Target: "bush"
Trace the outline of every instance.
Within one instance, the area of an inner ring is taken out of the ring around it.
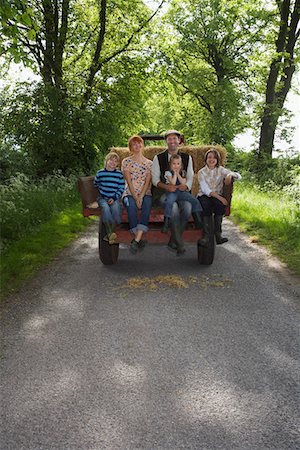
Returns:
[[[16,175],[0,186],[0,209],[1,217],[0,221],[1,231],[1,250],[5,249],[13,242],[33,231],[38,225],[47,221],[54,215],[64,209],[73,205],[79,201],[79,195],[77,191],[76,184],[77,177],[74,175],[67,177],[63,176],[61,172],[58,172],[53,175],[37,181],[21,173],[17,173]]]
[[[256,153],[252,152],[247,153],[243,152],[236,152],[229,157],[228,166],[242,174],[244,181],[251,184],[263,192],[283,193],[287,195],[299,206],[300,200],[300,156],[293,158],[258,158]]]

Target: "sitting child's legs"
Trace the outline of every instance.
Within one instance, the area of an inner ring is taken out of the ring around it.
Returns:
[[[113,201],[115,202],[111,205],[109,205],[110,207],[110,209],[113,220],[116,224],[120,224],[121,222],[121,210],[122,212],[121,204],[118,202],[120,201]]]
[[[110,207],[105,199],[99,198],[98,201],[99,206],[101,210],[101,219],[103,223],[110,222],[114,221],[113,220]]]
[[[222,202],[215,198],[213,200],[214,221],[214,231],[217,245],[218,244],[222,244],[228,241],[228,238],[224,237],[222,237],[222,220],[225,213],[225,207]]]
[[[173,206],[177,199],[178,195],[178,191],[174,192],[168,192],[165,194],[164,209],[164,224],[162,230],[160,230],[164,233],[167,233],[171,223],[171,221]]]
[[[164,195],[166,195],[164,205],[164,213],[165,217],[171,218],[172,216],[172,210],[174,202],[176,202],[176,201],[178,197],[178,191],[174,192],[168,192]]]

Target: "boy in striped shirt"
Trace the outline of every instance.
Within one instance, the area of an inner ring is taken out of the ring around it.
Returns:
[[[107,235],[103,238],[111,244],[116,243],[117,236],[115,232],[115,225],[121,223],[121,206],[120,199],[125,187],[125,183],[123,175],[121,171],[117,169],[120,162],[120,159],[117,153],[111,152],[105,156],[105,168],[98,171],[95,177],[94,182],[95,187],[97,187],[99,194],[97,201],[101,210],[101,219],[105,226]]]

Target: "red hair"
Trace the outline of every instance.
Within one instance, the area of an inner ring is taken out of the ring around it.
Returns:
[[[130,150],[131,150],[131,146],[134,141],[138,141],[138,142],[142,143],[142,144],[144,148],[144,141],[141,136],[137,135],[133,135],[135,136],[131,136],[128,140],[128,145]]]

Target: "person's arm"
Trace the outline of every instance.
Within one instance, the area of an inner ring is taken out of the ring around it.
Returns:
[[[129,170],[127,169],[125,169],[123,173],[125,179],[128,185],[129,190],[134,199],[137,200],[138,197],[136,193],[135,192],[133,184],[131,179],[131,175]]]
[[[141,208],[143,200],[144,197],[148,189],[151,185],[151,172],[149,171],[146,177],[145,182],[143,188],[141,192],[138,196],[138,198],[136,201],[138,208]]]
[[[156,154],[153,159],[152,166],[151,165],[152,180],[152,184],[157,187],[158,187],[158,183],[160,182],[160,169],[159,162]]]
[[[208,183],[205,178],[205,174],[200,170],[198,173],[198,179],[200,188],[202,193],[207,196],[210,197],[214,197],[221,201],[223,205],[227,206],[228,203],[227,200],[216,192],[211,190]]]
[[[121,197],[124,191],[125,187],[125,181],[123,175],[118,180],[118,187],[115,196],[115,200],[119,200]]]
[[[99,171],[98,171],[95,176],[93,183],[96,188],[98,188],[100,183],[99,180]]]
[[[232,179],[236,180],[240,180],[242,178],[240,174],[238,172],[234,172],[229,170],[225,168],[222,168],[222,174],[224,177],[224,182],[226,185],[230,185],[232,181]]]
[[[227,200],[222,196],[216,192],[215,191],[211,191],[210,196],[218,199],[223,205],[227,206],[228,204]]]
[[[131,177],[131,174],[129,168],[127,167],[127,163],[125,158],[122,163],[122,169],[123,175],[128,186],[128,188],[133,198],[137,201],[138,197],[136,193],[135,192]]]
[[[204,195],[209,196],[212,191],[209,186],[205,178],[205,174],[200,170],[198,173],[198,180],[201,191]]]
[[[178,172],[178,175],[177,176],[180,183],[180,184],[185,185],[186,185],[187,181],[186,178],[182,177]]]
[[[187,167],[186,180],[185,184],[181,184],[177,186],[179,190],[183,191],[187,190],[189,191],[192,189],[193,179],[194,174],[192,157],[190,156],[189,155],[188,165]]]
[[[160,169],[159,162],[156,154],[153,160],[151,169],[152,175],[152,184],[157,187],[164,190],[171,192],[175,192],[176,190],[176,186],[169,184],[168,184],[161,182],[160,177]]]
[[[177,175],[176,173],[172,174],[172,172],[168,171],[166,172],[165,173],[165,179],[169,182],[165,184],[167,184],[176,185]]]

